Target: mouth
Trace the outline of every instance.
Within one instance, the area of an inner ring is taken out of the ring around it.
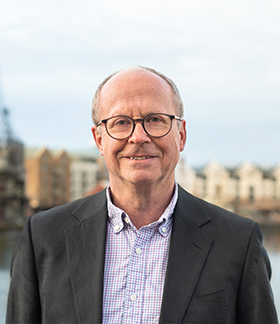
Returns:
[[[131,160],[143,160],[150,159],[153,157],[151,156],[140,156],[142,157],[137,156],[133,156],[128,158]]]

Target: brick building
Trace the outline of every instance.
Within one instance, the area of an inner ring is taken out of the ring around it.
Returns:
[[[35,150],[30,149],[26,151],[25,163],[26,177],[26,196],[28,197],[30,206],[33,210],[47,209],[70,201],[70,166],[71,160],[68,154],[64,150],[60,150],[53,153],[48,149],[42,146],[42,148]]]

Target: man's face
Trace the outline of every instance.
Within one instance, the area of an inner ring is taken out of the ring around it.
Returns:
[[[174,182],[174,170],[179,158],[180,151],[182,151],[184,147],[186,139],[185,122],[181,122],[181,129],[177,121],[173,120],[173,125],[171,130],[166,136],[159,138],[150,137],[144,130],[141,123],[136,123],[135,129],[133,133],[129,138],[122,140],[117,140],[112,138],[107,134],[104,124],[101,124],[99,132],[96,127],[93,127],[93,134],[97,145],[100,152],[104,157],[109,173],[111,187],[129,184],[143,185],[148,184],[153,184],[172,185]],[[105,84],[100,93],[100,111],[99,116],[100,120],[119,115],[125,115],[134,119],[143,118],[147,115],[153,113],[163,113],[176,115],[172,95],[172,91],[170,85],[158,76],[144,70],[128,70],[113,77]]]

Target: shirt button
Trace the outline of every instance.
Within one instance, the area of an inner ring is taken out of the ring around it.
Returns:
[[[163,233],[166,233],[167,231],[166,227],[163,227],[162,230]]]
[[[124,220],[128,225],[130,223],[129,218],[126,216],[124,219]]]
[[[142,252],[141,248],[137,248],[136,251],[136,252],[139,256]]]
[[[114,226],[114,231],[116,232],[120,230],[120,226],[119,225],[115,225],[117,226]]]
[[[137,297],[135,294],[132,294],[130,297],[131,302],[132,301],[136,301]]]

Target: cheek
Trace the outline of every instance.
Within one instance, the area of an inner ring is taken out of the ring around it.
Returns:
[[[176,161],[178,162],[180,155],[180,151],[181,153],[183,145],[182,147],[180,136],[179,137],[176,133],[176,137],[175,135],[170,143],[169,147],[167,148],[169,151],[169,157],[170,161]]]
[[[171,146],[172,148],[173,153],[174,151],[178,151],[179,152],[181,148],[181,138],[180,134],[177,133],[175,134],[174,135]]]
[[[108,161],[109,163],[114,161],[114,163],[117,158],[119,153],[122,149],[123,147],[122,143],[120,143],[117,141],[110,138],[111,139],[106,138],[108,139],[103,139],[103,153],[104,159]]]

